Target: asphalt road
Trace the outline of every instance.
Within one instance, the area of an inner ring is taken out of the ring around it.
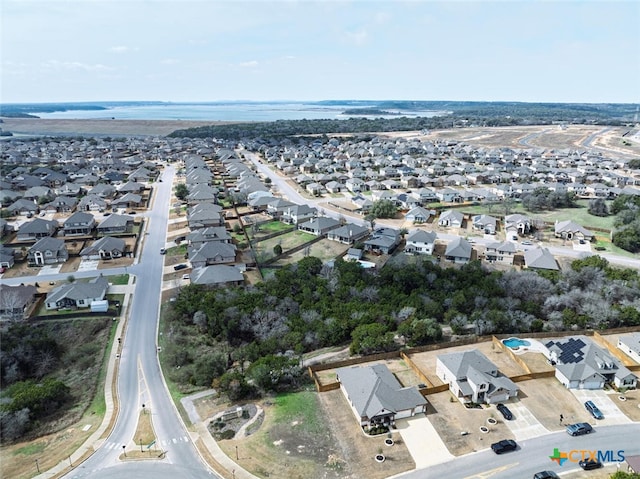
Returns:
[[[217,477],[201,459],[192,442],[167,391],[157,358],[157,347],[156,342],[161,291],[163,261],[159,251],[164,246],[167,228],[171,187],[175,169],[170,165],[163,174],[163,182],[155,183],[156,191],[153,207],[145,215],[148,221],[140,263],[128,268],[128,272],[136,275],[136,287],[131,304],[126,333],[123,343],[118,380],[118,390],[120,409],[116,424],[112,433],[97,451],[79,467],[65,476],[69,478],[92,478],[102,479],[132,477],[163,479],[187,478],[192,479]],[[145,411],[151,413],[157,440],[157,446],[165,452],[165,457],[160,461],[120,461],[119,457],[123,452],[123,446],[131,447],[137,440],[134,436],[137,420],[143,404]],[[118,271],[107,271],[111,274]]]
[[[587,435],[575,437],[568,436],[565,432],[557,432],[518,443],[519,448],[515,451],[497,455],[489,449],[466,455],[441,464],[420,470],[415,470],[395,477],[409,479],[446,478],[451,479],[512,479],[531,478],[537,471],[552,470],[559,474],[579,469],[577,463],[566,461],[562,467],[548,457],[554,454],[554,448],[567,453],[573,450],[584,450],[588,451],[599,450],[606,451],[613,450],[614,454],[621,449],[626,456],[640,454],[640,424],[635,423],[630,425],[605,426],[594,428],[594,433]],[[577,458],[580,453],[574,453],[572,457]]]

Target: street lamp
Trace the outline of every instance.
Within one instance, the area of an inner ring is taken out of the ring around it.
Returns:
[[[37,472],[40,473],[39,465],[38,460],[39,459],[35,459],[36,469],[37,467]]]
[[[124,445],[122,446],[124,457],[127,457],[126,452],[126,445]]]

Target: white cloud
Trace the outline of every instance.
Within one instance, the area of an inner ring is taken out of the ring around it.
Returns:
[[[164,65],[174,65],[180,63],[180,60],[173,58],[172,58],[161,59],[160,63]]]
[[[49,60],[43,64],[44,68],[59,70],[81,70],[89,72],[96,72],[111,71],[114,69],[102,64],[91,64],[79,62],[66,62],[55,60]]]
[[[246,68],[255,67],[259,65],[258,61],[254,60],[250,61],[244,62],[239,63],[239,66],[242,67],[248,67]]]

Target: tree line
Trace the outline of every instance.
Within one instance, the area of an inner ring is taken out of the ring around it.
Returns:
[[[353,354],[368,354],[427,344],[441,340],[447,327],[453,334],[491,334],[591,328],[601,329],[640,324],[640,285],[637,271],[612,268],[605,259],[595,256],[574,262],[572,268],[562,272],[538,273],[531,271],[489,272],[477,261],[458,268],[443,268],[427,259],[399,255],[396,262],[375,273],[365,270],[357,263],[338,260],[331,266],[325,265],[317,258],[307,257],[295,264],[277,270],[274,276],[254,286],[211,291],[194,284],[182,288],[167,316],[165,353],[173,380],[181,384],[209,387],[213,384],[237,399],[247,395],[296,387],[302,380],[300,358],[303,353],[327,346],[349,345]]]

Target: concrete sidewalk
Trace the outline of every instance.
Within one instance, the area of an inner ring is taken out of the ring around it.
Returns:
[[[107,431],[112,422],[114,416],[117,397],[117,392],[113,388],[118,366],[116,353],[120,346],[118,342],[114,341],[112,349],[109,353],[109,358],[104,388],[105,400],[105,414],[102,422],[86,441],[75,451],[67,458],[61,461],[54,467],[35,477],[38,478],[50,478],[59,475],[76,467],[91,454],[97,450],[104,442],[103,436]],[[116,331],[116,337],[121,337],[126,325],[127,313],[132,294],[135,288],[134,283],[134,276],[130,275],[128,285],[111,286],[118,289],[126,295],[123,301],[122,313],[119,319]],[[70,466],[69,462],[74,465]]]

